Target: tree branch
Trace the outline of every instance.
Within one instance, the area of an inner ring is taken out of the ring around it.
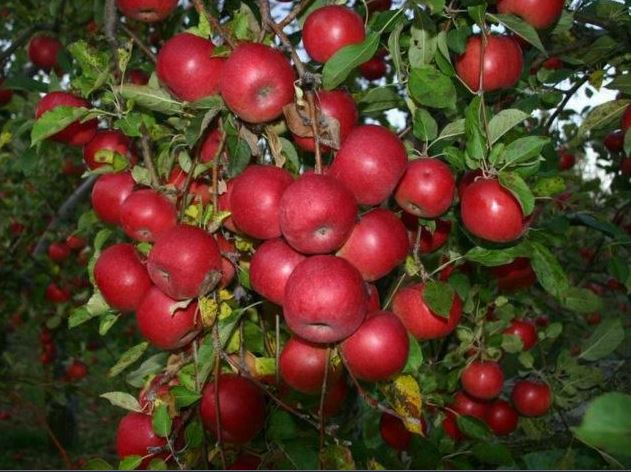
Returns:
[[[142,152],[143,156],[144,163],[149,172],[152,186],[157,187],[160,183],[159,178],[153,163],[153,159],[150,147],[149,138],[146,130],[143,125],[141,141]]]
[[[202,0],[192,0],[195,8],[199,15],[205,17],[212,28],[215,31],[221,36],[231,49],[236,49],[237,44],[230,34],[226,31],[220,23],[219,20],[210,14],[205,7]]]
[[[549,131],[555,120],[564,109],[572,97],[589,79],[589,74],[586,72],[583,78],[577,81],[566,93],[565,97],[549,118],[543,127]]]
[[[132,40],[140,49],[147,57],[147,58],[155,64],[157,60],[156,56],[146,44],[130,29],[124,24],[120,23],[121,28]]]

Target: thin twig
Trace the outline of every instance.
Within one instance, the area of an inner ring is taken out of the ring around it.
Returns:
[[[322,163],[320,146],[319,127],[319,111],[315,104],[314,93],[313,91],[308,91],[306,95],[309,107],[310,114],[311,128],[312,130],[315,148],[315,172],[318,174],[322,173]]]
[[[302,13],[312,2],[312,0],[302,0],[297,4],[296,4],[290,12],[277,24],[283,29]]]
[[[147,58],[155,64],[157,61],[156,55],[151,50],[142,40],[142,39],[123,23],[119,23],[121,28],[132,40],[140,49],[147,57]]]
[[[155,187],[158,187],[160,183],[158,175],[153,162],[153,157],[151,151],[149,139],[147,130],[143,127],[142,132],[141,143],[143,159],[145,166],[149,172],[151,184]]]
[[[220,410],[220,397],[219,393],[220,383],[220,376],[221,354],[222,351],[219,336],[218,323],[215,323],[213,330],[213,338],[215,346],[215,363],[214,368],[215,386],[214,390],[215,410],[216,421],[217,441],[218,446],[223,469],[226,470],[226,460],[223,439],[223,435]]]
[[[193,4],[196,10],[200,16],[203,15],[211,26],[213,30],[217,32],[221,36],[231,49],[236,49],[237,44],[230,34],[226,31],[220,23],[218,19],[211,15],[205,7],[202,0],[193,0]]]
[[[325,370],[320,394],[319,411],[318,409],[319,421],[319,441],[320,461],[322,461],[322,452],[324,448],[325,436],[325,427],[326,421],[324,413],[324,409],[329,375],[331,356],[332,351],[330,347],[327,347],[326,352],[326,359]],[[322,462],[320,465],[322,469]]]
[[[114,62],[116,70],[118,70],[118,49],[119,45],[116,36],[116,32],[118,24],[118,14],[115,0],[106,0],[104,11],[104,30],[107,41],[113,52]]]
[[[589,79],[589,75],[587,72],[582,79],[578,81],[567,91],[564,99],[555,110],[544,125],[544,129],[550,130],[552,125],[555,120],[564,109],[570,100],[574,95]]]

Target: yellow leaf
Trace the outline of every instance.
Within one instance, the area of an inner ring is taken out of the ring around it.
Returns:
[[[217,302],[212,298],[208,297],[200,297],[199,300],[198,305],[200,312],[202,324],[206,329],[213,326],[215,322],[217,316],[219,312],[219,306]]]
[[[422,397],[419,386],[415,378],[409,375],[400,375],[393,380],[388,389],[388,396],[392,405],[394,410],[404,419],[404,423],[407,429],[414,433],[422,435],[421,417],[422,407]]]
[[[246,238],[241,236],[237,236],[235,240],[235,245],[238,251],[241,252],[250,252],[253,248],[253,244],[252,240]]]
[[[8,131],[3,131],[0,135],[0,149],[1,149],[12,140],[12,133]]]
[[[255,357],[255,376],[271,376],[276,374],[276,359],[269,357]]]
[[[593,72],[589,77],[589,81],[590,85],[591,85],[599,91],[601,87],[604,79],[605,74],[604,70],[600,69]]]
[[[240,334],[239,330],[235,330],[228,342],[225,349],[226,353],[230,354],[238,352],[240,347],[241,341]]]
[[[385,467],[378,462],[373,458],[372,458],[368,460],[367,465],[368,470],[386,470]]]
[[[225,301],[230,300],[234,298],[234,294],[228,290],[224,289],[221,289],[219,292],[219,300],[221,301]]]
[[[185,215],[190,218],[196,221],[200,218],[200,214],[201,215],[199,206],[196,204],[192,204],[187,207],[185,211]]]
[[[231,306],[226,302],[222,302],[220,303],[219,316],[219,320],[223,320],[227,318],[231,315],[233,311]]]

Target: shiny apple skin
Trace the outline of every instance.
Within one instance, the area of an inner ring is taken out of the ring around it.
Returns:
[[[308,15],[303,26],[303,41],[306,51],[313,60],[320,63],[325,63],[338,51],[346,46],[363,42],[365,38],[365,31],[363,19],[352,9],[339,5],[328,5],[315,10]]]
[[[438,159],[432,158],[423,158],[410,161],[395,191],[394,198],[403,210],[418,217],[427,218],[437,218],[446,212],[453,202],[456,186],[454,177],[448,165]]]
[[[561,16],[565,2],[565,0],[498,0],[497,6],[499,13],[508,13],[517,15],[536,29],[545,29],[556,23]]]

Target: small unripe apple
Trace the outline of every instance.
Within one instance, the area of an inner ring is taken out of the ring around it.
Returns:
[[[93,119],[82,123],[78,121],[72,123],[65,128],[54,135],[50,139],[70,145],[75,146],[81,146],[89,142],[93,137],[96,132],[97,126],[97,120]],[[35,118],[38,119],[45,113],[59,106],[91,108],[88,101],[67,92],[57,92],[51,92],[46,95],[38,102],[35,113]]]
[[[397,202],[405,211],[422,218],[436,218],[446,212],[452,204],[455,192],[455,179],[448,165],[436,158],[424,158],[414,160],[408,163],[406,170],[397,187],[394,195]]]
[[[102,131],[97,131],[93,138],[84,147],[83,152],[84,160],[89,169],[94,170],[107,164],[105,163],[99,155],[107,152],[116,153],[123,157],[132,165],[138,160],[131,147],[131,140],[119,131],[113,130],[104,130]]]
[[[56,38],[52,36],[44,34],[40,34],[31,39],[28,46],[28,56],[32,63],[39,68],[45,71],[49,71],[58,65],[58,56],[59,52],[63,47],[60,41]]]
[[[511,401],[519,413],[523,416],[532,417],[546,415],[552,404],[552,392],[550,387],[546,384],[542,382],[526,380],[520,380],[514,385],[511,395]]]
[[[99,219],[107,223],[115,225],[120,224],[120,210],[123,203],[132,193],[135,185],[135,183],[130,173],[125,172],[123,173],[116,173],[104,174],[98,178],[92,190],[91,199],[92,206]]]
[[[156,241],[160,236],[174,227],[177,223],[177,211],[173,202],[163,194],[151,189],[142,189],[134,192],[122,203],[120,210],[120,220],[122,228],[129,237],[137,241]]]
[[[71,253],[71,249],[66,243],[62,242],[54,242],[49,245],[48,250],[48,256],[52,261],[57,262],[61,262],[65,260],[69,257]]]
[[[177,8],[178,0],[117,0],[117,6],[125,16],[140,21],[150,23],[161,21],[165,19]]]
[[[476,399],[487,400],[495,398],[501,393],[504,381],[504,375],[500,366],[497,362],[485,361],[474,361],[467,366],[462,372],[461,377],[461,381],[464,391]]]
[[[365,31],[363,19],[353,10],[347,7],[339,5],[328,5],[312,11],[307,17],[303,27],[303,41],[306,51],[313,60],[324,64],[338,51],[346,46],[363,42],[365,38]]]
[[[565,2],[565,0],[498,0],[497,5],[499,13],[507,13],[519,16],[526,22],[535,28],[540,29],[548,28],[558,21],[562,13]]]
[[[296,390],[306,394],[315,394],[320,392],[324,381],[325,371],[328,367],[327,381],[327,385],[336,381],[342,372],[340,368],[335,368],[331,365],[327,366],[327,350],[326,346],[318,345],[304,340],[298,337],[294,336],[286,343],[281,352],[279,362],[279,368],[282,379],[291,387]]]
[[[149,448],[161,448],[167,445],[166,438],[162,438],[156,435],[152,426],[152,417],[141,413],[131,412],[122,418],[118,426],[116,437],[116,448],[118,456],[121,459],[135,454],[144,458],[139,468],[146,468],[153,458],[159,457],[165,459],[169,455],[166,451],[156,455],[149,452]]]

